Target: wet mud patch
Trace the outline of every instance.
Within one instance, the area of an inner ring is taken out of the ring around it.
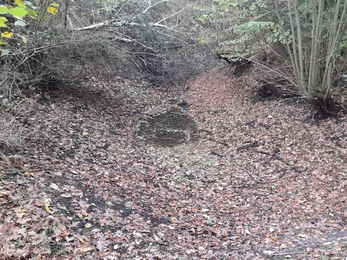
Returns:
[[[196,123],[186,112],[182,107],[174,105],[162,105],[153,108],[145,113],[145,116],[140,121],[136,128],[136,132],[135,134],[137,139],[153,144],[164,147],[171,147],[177,145],[198,140],[198,132]]]

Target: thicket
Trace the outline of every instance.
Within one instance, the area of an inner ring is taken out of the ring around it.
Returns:
[[[200,45],[196,42],[190,30],[182,26],[182,21],[188,21],[186,3],[173,1],[107,0],[96,1],[92,0],[78,0],[74,1],[66,0],[33,0],[29,1],[15,0],[6,0],[0,7],[0,29],[1,35],[0,42],[1,58],[0,91],[1,105],[0,112],[6,113],[16,107],[17,97],[23,95],[29,96],[40,91],[49,91],[55,88],[69,87],[73,82],[84,80],[91,77],[97,77],[110,79],[117,76],[147,80],[155,85],[165,89],[172,85],[178,84],[208,68],[214,65],[216,61],[208,46]],[[8,130],[0,129],[0,143],[10,145],[16,142],[9,142]],[[12,114],[18,113],[13,110]]]
[[[262,80],[276,82],[294,87],[303,97],[313,102],[319,100],[325,103],[329,103],[331,99],[331,92],[334,87],[340,87],[345,84],[346,71],[347,67],[345,63],[346,58],[347,38],[346,32],[347,18],[346,12],[347,2],[340,0],[324,0],[320,1],[310,0],[243,0],[239,1],[229,0],[216,0],[209,3],[202,0],[196,2],[194,20],[201,26],[200,41],[207,44],[218,43],[218,47],[214,50],[222,58],[226,59],[231,63],[241,60],[251,61],[261,68]]]

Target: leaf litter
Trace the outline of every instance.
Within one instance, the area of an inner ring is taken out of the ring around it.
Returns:
[[[218,69],[200,76],[178,89],[159,90],[144,83],[117,79],[112,82],[92,78],[79,87],[63,88],[52,95],[36,100],[36,108],[27,119],[34,133],[27,138],[27,147],[20,151],[21,157],[11,162],[19,171],[14,177],[1,179],[0,187],[0,257],[10,259],[343,259],[347,256],[346,157],[345,115],[341,114],[338,119],[326,119],[317,124],[308,119],[313,112],[310,107],[299,99],[258,101],[255,97],[252,79],[246,76],[235,79],[229,78],[227,69]],[[169,97],[178,96],[188,104],[187,113],[195,120],[200,139],[171,147],[161,147],[136,139],[135,127],[147,111]],[[8,162],[0,165],[1,174],[7,174]]]

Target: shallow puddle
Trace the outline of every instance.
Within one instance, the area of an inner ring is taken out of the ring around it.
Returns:
[[[150,143],[156,144],[160,146],[168,147],[190,142],[198,139],[198,133],[196,124],[192,118],[188,115],[186,113],[182,108],[174,106],[169,107],[159,107],[147,113],[145,117],[141,120],[138,126],[137,132],[137,136],[147,142]]]

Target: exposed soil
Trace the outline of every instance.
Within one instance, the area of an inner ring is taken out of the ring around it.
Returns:
[[[0,166],[1,179],[0,188],[0,258],[9,259],[345,259],[347,255],[347,207],[346,203],[347,157],[346,115],[342,113],[316,122],[314,116],[317,111],[298,98],[259,100],[253,87],[256,83],[246,75],[236,78],[230,77],[230,68],[214,69],[183,86],[162,90],[140,82],[125,81],[119,78],[107,81],[91,78],[79,86],[70,86],[43,94],[35,101],[35,110],[24,120],[32,133],[27,139],[27,146],[14,156],[3,156]],[[178,129],[174,128],[176,118],[169,121],[165,138],[173,131],[184,133],[177,145],[162,146],[145,138],[141,140],[137,134],[139,124],[147,117],[149,112],[171,98],[178,100],[177,106],[185,106],[183,115],[195,129],[197,138],[192,141],[187,139],[185,124]],[[339,101],[344,108],[344,98],[340,96]]]

